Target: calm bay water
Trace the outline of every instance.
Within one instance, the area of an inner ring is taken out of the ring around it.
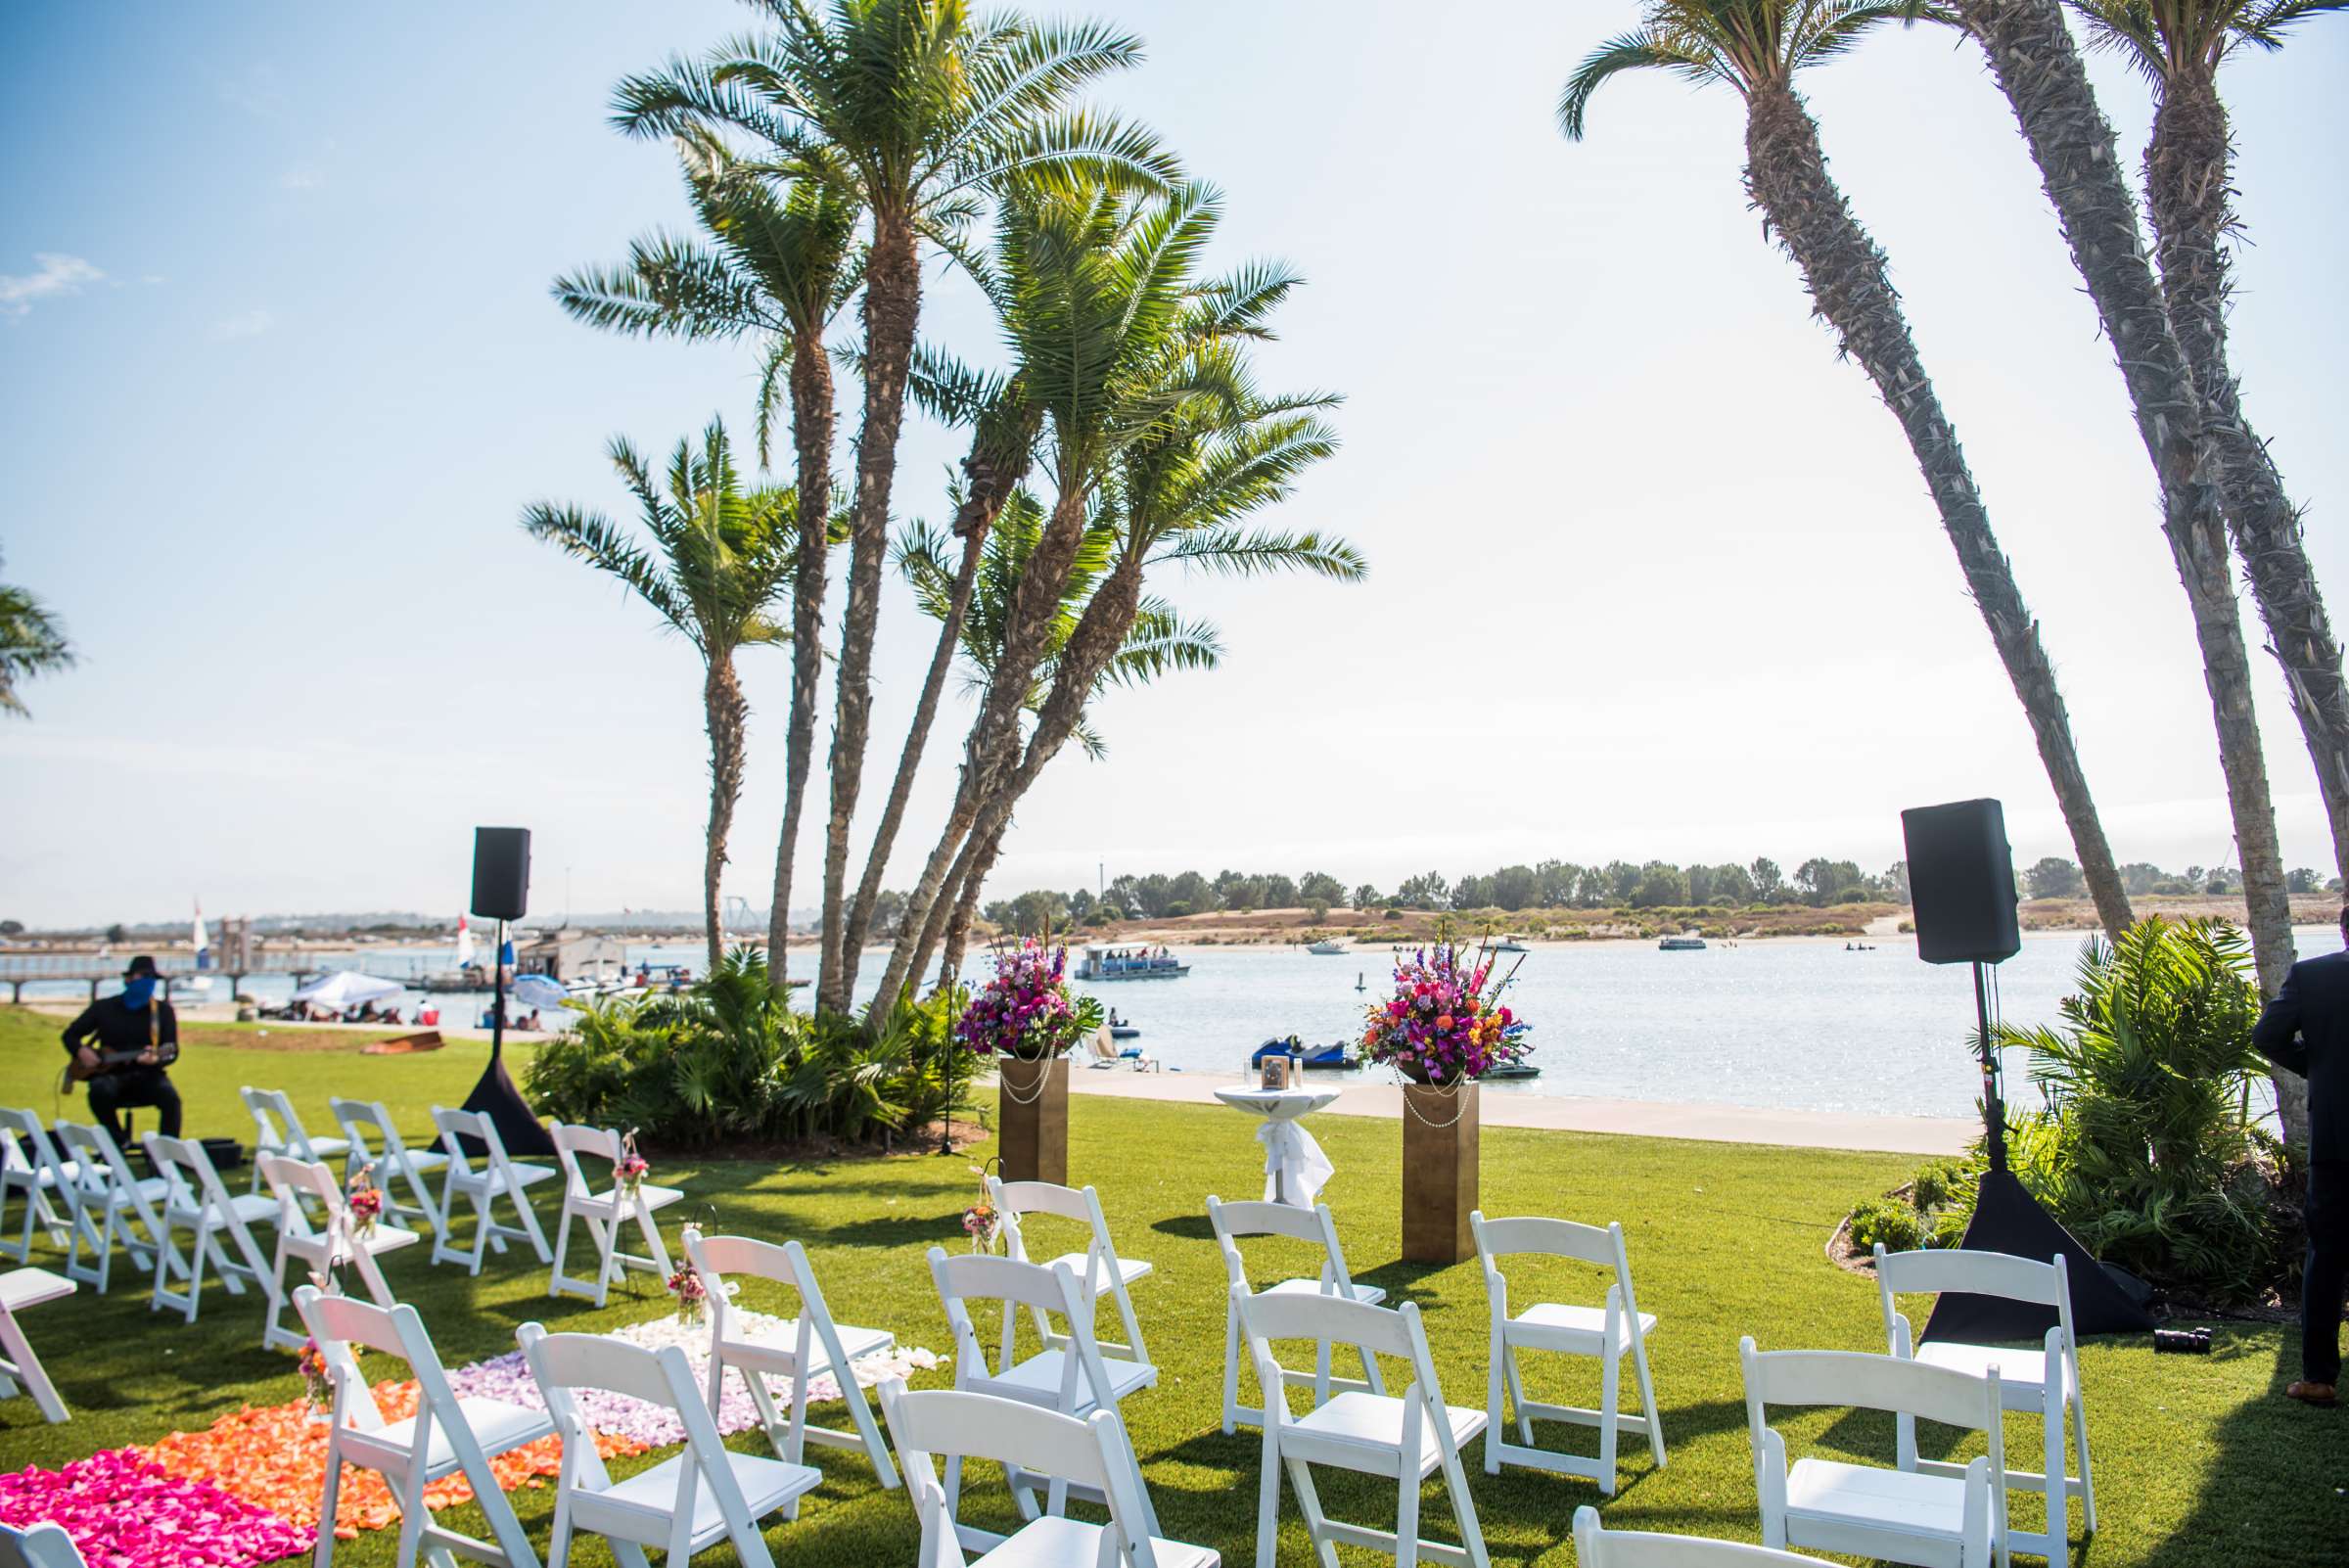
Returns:
[[[1565,944],[1537,946],[1518,970],[1507,1000],[1535,1025],[1531,1038],[1540,1080],[1488,1084],[1487,1093],[1575,1095],[1823,1111],[1970,1117],[1979,1079],[1965,1044],[1974,1017],[1969,969],[1919,962],[1911,938],[1889,938],[1866,951],[1847,950],[1839,941],[1783,940],[1671,953],[1644,943]],[[1355,1038],[1364,1008],[1390,983],[1392,955],[1385,945],[1321,957],[1291,947],[1175,947],[1193,969],[1183,980],[1079,985],[1143,1030],[1136,1043],[1174,1071],[1237,1081],[1257,1043],[1294,1033],[1311,1046]],[[2058,1000],[2074,988],[2079,934],[2026,935],[2020,952],[1996,969],[2002,1018],[2020,1027],[2056,1023]],[[323,967],[352,967],[396,980],[450,967],[453,948],[319,955]],[[703,964],[701,945],[629,944],[629,962]],[[2007,1095],[2020,1107],[2038,1104],[2021,1052],[2009,1052]],[[438,996],[446,1019],[470,1022],[486,1006],[486,994]],[[2339,932],[2316,926],[2295,933],[2302,956],[2338,948]],[[251,976],[245,989],[269,1002],[292,991],[285,976]],[[883,960],[877,948],[860,967],[860,1003],[876,985]],[[62,998],[87,994],[85,986],[27,987]],[[794,949],[793,973],[812,974],[813,951]],[[988,973],[984,953],[967,966],[973,982]]]

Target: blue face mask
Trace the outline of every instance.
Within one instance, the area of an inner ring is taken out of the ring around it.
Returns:
[[[141,976],[126,980],[121,997],[125,1006],[132,1011],[145,1010],[150,1004],[157,983],[156,977]]]

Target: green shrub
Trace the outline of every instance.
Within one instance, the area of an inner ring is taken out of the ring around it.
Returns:
[[[1921,1214],[1930,1214],[1956,1202],[1971,1203],[1975,1184],[1979,1178],[1979,1167],[1955,1158],[1931,1161],[1919,1169],[1913,1177],[1911,1204]]]
[[[1851,1212],[1849,1222],[1851,1240],[1863,1252],[1870,1252],[1879,1243],[1893,1252],[1915,1250],[1921,1243],[1922,1233],[1915,1211],[1898,1198],[1865,1199]]]

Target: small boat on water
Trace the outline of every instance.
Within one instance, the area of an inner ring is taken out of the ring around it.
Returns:
[[[1526,953],[1532,951],[1521,935],[1509,934],[1493,946],[1493,951],[1500,953]]]
[[[1668,935],[1658,942],[1659,950],[1670,951],[1704,950],[1707,945],[1705,939],[1696,932],[1686,932],[1677,935]]]
[[[1308,945],[1307,951],[1314,955],[1341,955],[1349,950],[1343,941],[1336,939],[1323,939]]]
[[[1190,972],[1190,965],[1176,960],[1165,946],[1135,945],[1087,945],[1074,975],[1077,980],[1096,982],[1153,980],[1181,978]]]
[[[1138,1026],[1128,1024],[1114,1024],[1109,1027],[1112,1038],[1118,1039],[1135,1038],[1142,1033]]]
[[[1278,1054],[1289,1054],[1301,1069],[1309,1071],[1352,1071],[1360,1069],[1364,1065],[1361,1060],[1352,1055],[1347,1044],[1339,1043],[1317,1048],[1308,1049],[1292,1040],[1267,1040],[1251,1055],[1251,1068],[1259,1067],[1267,1056]]]
[[[1541,1073],[1540,1067],[1520,1061],[1503,1064],[1488,1069],[1482,1077],[1495,1080],[1522,1080],[1538,1078]]]

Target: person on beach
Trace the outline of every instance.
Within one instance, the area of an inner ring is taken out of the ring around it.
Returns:
[[[2273,1062],[2307,1079],[2310,1132],[2308,1188],[2303,1210],[2307,1238],[2302,1293],[2302,1377],[2286,1386],[2286,1396],[2313,1405],[2333,1406],[2340,1369],[2339,1334],[2349,1274],[2349,949],[2296,962],[2253,1029],[2253,1044]],[[2349,906],[2343,906],[2341,921],[2345,941],[2349,941]]]
[[[160,978],[152,956],[135,956],[124,973],[124,990],[118,994],[94,1001],[63,1031],[64,1047],[75,1066],[87,1075],[90,1109],[119,1148],[128,1149],[129,1139],[119,1112],[128,1107],[154,1107],[158,1112],[161,1132],[176,1137],[181,1130],[182,1105],[166,1071],[178,1052],[175,1008],[161,992]]]

